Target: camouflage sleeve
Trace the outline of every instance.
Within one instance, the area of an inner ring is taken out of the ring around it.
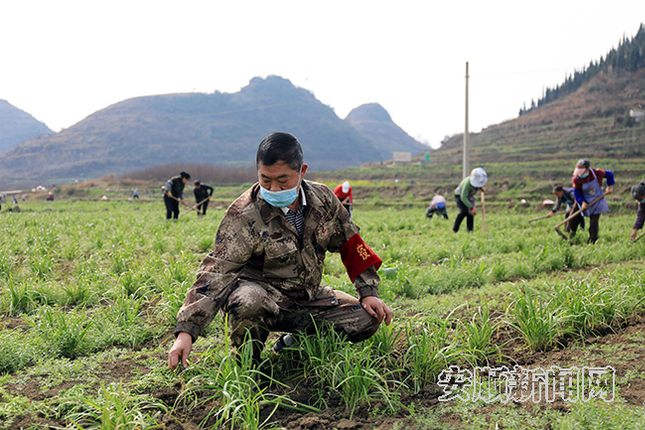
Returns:
[[[380,282],[380,278],[374,266],[372,265],[358,276],[354,281],[354,286],[357,292],[359,300],[361,300],[365,297],[372,296],[378,297],[378,289]]]
[[[240,216],[233,216],[227,212],[219,226],[214,250],[205,257],[198,271],[196,281],[188,291],[183,305],[180,309],[177,317],[178,323],[175,333],[184,332],[189,333],[194,341],[212,321],[216,314],[222,307],[236,283],[240,272],[251,256],[257,239],[253,234],[248,222]]]
[[[360,230],[352,220],[347,211],[338,199],[328,199],[335,226],[336,233],[332,237],[328,246],[328,251],[333,252],[339,252],[341,247],[355,234],[359,234]],[[378,297],[378,288],[380,284],[380,278],[375,267],[372,265],[358,276],[353,282],[359,299],[369,296],[374,296]]]

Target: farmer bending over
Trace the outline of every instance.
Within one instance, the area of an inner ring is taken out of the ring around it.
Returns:
[[[190,174],[182,171],[180,175],[169,178],[164,187],[164,201],[166,209],[166,219],[178,219],[179,213],[179,203],[185,205],[184,194],[184,188],[186,183],[190,178]]]
[[[447,206],[446,208],[447,202],[444,196],[439,195],[435,195],[432,199],[426,211],[426,217],[431,219],[434,214],[437,214],[438,216],[442,216],[446,219],[449,219],[447,212]]]
[[[219,227],[214,250],[205,257],[198,271],[196,281],[187,293],[184,304],[178,313],[177,339],[169,352],[169,367],[174,370],[180,362],[186,368],[193,343],[220,310],[228,314],[231,344],[238,349],[242,345],[248,332],[253,343],[253,360],[257,366],[260,362],[260,355],[270,331],[310,333],[313,328],[312,318],[319,327],[326,322],[352,342],[365,340],[376,332],[381,322],[390,323],[393,313],[378,296],[380,259],[360,237],[359,230],[333,192],[323,184],[303,180],[308,165],[303,163],[302,147],[296,137],[287,133],[273,133],[260,142],[256,158],[258,181],[228,208]],[[359,298],[320,284],[326,251],[339,253],[350,277]]]
[[[351,219],[352,214],[353,196],[352,191],[352,187],[348,181],[344,181],[343,183],[338,185],[334,190],[334,193],[339,199],[345,208],[348,212]]]
[[[209,200],[212,196],[214,191],[213,187],[202,183],[198,180],[195,180],[194,183],[194,190],[193,190],[196,202],[196,206],[198,215],[199,216],[205,215],[209,204]]]
[[[645,182],[638,185],[634,185],[631,189],[631,196],[639,202],[638,210],[636,219],[630,239],[633,240],[637,238],[638,230],[642,229],[645,222]]]
[[[598,238],[600,214],[610,212],[607,201],[604,197],[592,204],[591,203],[597,198],[603,196],[602,181],[606,178],[607,187],[605,193],[608,194],[613,192],[614,176],[612,171],[600,169],[590,169],[590,160],[584,159],[580,159],[577,163],[573,173],[572,181],[574,188],[575,197],[582,210],[585,217],[589,217],[589,234],[588,243],[595,244]]]
[[[476,168],[471,171],[471,174],[463,179],[455,190],[455,200],[460,211],[455,220],[453,227],[453,232],[457,233],[464,218],[466,218],[467,228],[467,232],[471,233],[474,228],[474,217],[477,212],[475,206],[475,200],[474,195],[479,189],[483,194],[485,191],[485,185],[487,181],[487,174],[483,168]]]
[[[550,213],[546,216],[551,217],[560,209],[563,204],[566,205],[565,220],[580,208],[575,198],[574,188],[565,188],[560,185],[557,185],[553,187],[552,193],[557,197],[557,201]],[[576,233],[578,228],[584,229],[585,225],[585,221],[581,212],[578,215],[566,223],[565,231],[573,237]]]

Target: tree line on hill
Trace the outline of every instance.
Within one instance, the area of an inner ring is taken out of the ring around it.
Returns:
[[[572,75],[568,75],[563,83],[553,88],[547,88],[544,92],[542,97],[536,103],[533,99],[529,108],[525,106],[518,111],[520,116],[548,103],[573,93],[583,84],[589,81],[600,72],[625,71],[632,73],[645,68],[645,29],[642,23],[636,35],[631,40],[624,36],[617,48],[613,48],[605,57],[601,57],[599,61],[591,61],[588,67],[584,67],[580,70],[576,70]]]

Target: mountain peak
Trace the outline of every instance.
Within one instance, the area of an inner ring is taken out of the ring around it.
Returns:
[[[392,159],[394,151],[410,152],[414,154],[429,150],[428,147],[416,141],[397,125],[393,122],[389,113],[379,103],[369,103],[360,106],[352,110],[347,116],[345,121],[374,143],[384,159]]]
[[[379,121],[388,122],[392,121],[392,120],[388,112],[378,103],[368,103],[353,109],[348,115],[345,119],[351,122],[370,120],[373,121]]]
[[[0,155],[0,180],[20,180],[70,178],[96,178],[110,173],[121,174],[138,169],[171,163],[253,164],[259,141],[273,131],[287,131],[296,135],[302,144],[305,158],[312,170],[330,170],[390,159],[393,151],[404,150],[418,152],[422,147],[392,122],[388,113],[379,105],[373,103],[357,109],[356,117],[366,118],[377,126],[356,127],[338,117],[331,108],[318,101],[310,91],[294,86],[290,80],[277,76],[254,78],[238,92],[205,94],[201,93],[168,94],[133,98],[114,104],[92,114],[83,120],[59,133],[51,134],[27,141]]]
[[[51,133],[53,131],[43,123],[37,120],[32,116],[26,112],[12,105],[4,99],[0,99],[0,154],[21,143],[43,134]]]

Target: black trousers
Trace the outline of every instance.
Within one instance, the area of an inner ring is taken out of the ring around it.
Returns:
[[[179,213],[179,202],[176,200],[167,196],[168,195],[164,195],[164,201],[166,209],[166,219],[172,219],[170,218],[178,219]]]
[[[595,244],[598,238],[599,228],[599,219],[601,214],[594,214],[589,217],[589,237],[587,242],[591,244]]]
[[[459,213],[456,218],[453,226],[453,230],[455,233],[459,231],[460,225],[464,218],[466,218],[467,226],[467,231],[472,232],[474,228],[474,216],[470,212],[469,208],[462,202],[460,195],[455,195],[455,200],[459,209]]]
[[[205,200],[196,207],[198,211],[197,211],[199,216],[200,212],[203,215],[207,214],[206,213],[209,202],[209,200]]]
[[[584,230],[585,224],[585,219],[582,215],[582,212],[568,222],[565,227],[565,232],[570,233],[571,238],[576,234],[578,227]],[[569,217],[570,212],[568,211],[564,214],[565,219]],[[573,209],[574,212],[577,209]]]
[[[343,204],[343,205],[348,212],[351,219],[352,215],[352,205],[350,204]]]

